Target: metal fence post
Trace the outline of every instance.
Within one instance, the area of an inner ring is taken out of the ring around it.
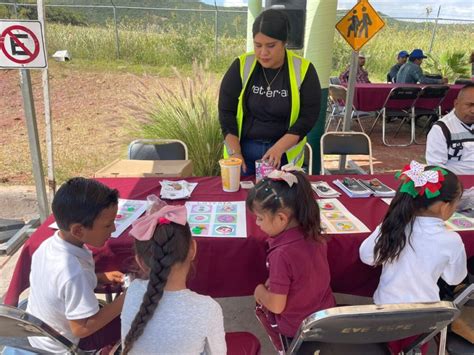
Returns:
[[[120,51],[119,34],[118,30],[117,13],[115,4],[114,4],[113,0],[111,0],[112,8],[113,8],[114,24],[115,31],[116,47],[116,55],[117,59],[120,59]]]
[[[428,52],[429,53],[431,54],[432,49],[435,38],[436,31],[439,19],[441,7],[441,4],[438,9],[437,16],[434,25],[432,33],[432,36],[429,49]]]
[[[214,0],[215,10],[215,52],[216,62],[218,58],[218,9],[217,5],[216,0]]]

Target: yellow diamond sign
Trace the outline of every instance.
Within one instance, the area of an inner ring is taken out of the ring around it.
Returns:
[[[365,45],[385,24],[384,22],[372,6],[371,6],[367,0],[362,0],[355,5],[336,25],[336,27],[339,32],[354,50],[357,51]]]

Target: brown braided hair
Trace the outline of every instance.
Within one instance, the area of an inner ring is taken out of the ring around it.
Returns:
[[[146,266],[150,268],[148,285],[139,310],[136,315],[126,336],[124,342],[122,354],[127,354],[132,348],[134,343],[142,334],[147,323],[153,315],[163,295],[164,289],[168,279],[169,274],[173,265],[184,262],[187,258],[191,244],[192,236],[188,224],[183,226],[175,223],[158,225],[152,238],[147,241],[143,241],[135,240],[135,253],[143,262]]]

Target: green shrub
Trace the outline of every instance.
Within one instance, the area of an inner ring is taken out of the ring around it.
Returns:
[[[193,163],[193,171],[195,176],[213,176],[219,174],[219,168],[218,161],[222,156],[223,138],[219,124],[216,99],[218,83],[213,77],[200,66],[194,64],[193,71],[193,78],[182,77],[176,70],[179,80],[179,87],[175,89],[168,87],[160,82],[160,92],[155,92],[150,88],[146,86],[136,93],[134,103],[127,105],[130,115],[133,119],[136,130],[137,138],[158,138],[179,139],[185,142],[189,151],[189,156]]]

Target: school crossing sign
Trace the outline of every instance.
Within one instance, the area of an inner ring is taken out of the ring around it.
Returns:
[[[47,65],[42,27],[40,21],[22,21],[0,20],[0,68],[17,68],[21,69],[38,68],[45,68]]]
[[[336,28],[339,32],[354,50],[357,51],[365,45],[385,24],[383,20],[369,3],[368,0],[361,0],[336,24]]]

